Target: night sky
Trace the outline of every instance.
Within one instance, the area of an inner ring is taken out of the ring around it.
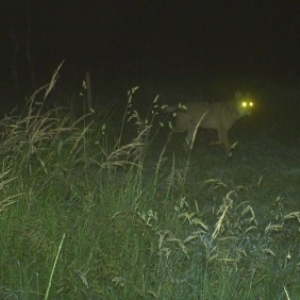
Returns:
[[[44,83],[61,61],[65,59],[64,70],[64,80],[83,78],[85,70],[90,70],[96,80],[116,82],[173,80],[190,79],[194,81],[224,77],[254,77],[258,78],[300,76],[300,1],[252,1],[248,0],[230,1],[219,1],[183,0],[179,1],[149,0],[132,1],[124,0],[73,1],[55,0],[34,1],[8,0],[1,3],[1,82],[9,81],[12,52],[12,31],[18,44],[18,70],[21,80],[28,78],[28,69],[26,57],[26,35],[29,16],[31,21],[30,53],[38,83]]]

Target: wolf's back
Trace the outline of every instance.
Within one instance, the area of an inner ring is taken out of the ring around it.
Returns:
[[[186,111],[187,109],[185,105],[183,105],[180,103],[181,104],[169,105],[163,105],[161,108],[161,112],[166,113],[171,113],[177,111]]]

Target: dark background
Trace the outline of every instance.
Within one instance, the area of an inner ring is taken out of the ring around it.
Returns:
[[[34,69],[34,74],[37,86],[48,82],[55,68],[65,59],[61,80],[66,84],[80,84],[87,69],[91,72],[94,86],[121,85],[127,86],[149,82],[153,85],[158,82],[181,84],[223,80],[228,81],[243,78],[248,82],[252,80],[280,82],[289,79],[298,80],[300,73],[300,36],[299,31],[300,1],[229,0],[219,1],[184,0],[178,1],[152,0],[131,1],[127,0],[70,1],[46,0],[42,1],[26,0],[1,1],[1,42],[0,55],[1,65],[0,78],[2,85],[8,87],[12,80],[11,71],[11,64],[13,48],[11,36],[13,32],[18,44],[17,66],[19,80],[25,86],[30,84],[30,72],[26,55],[26,42],[30,41],[30,55]],[[30,18],[31,37],[27,39],[28,22]]]

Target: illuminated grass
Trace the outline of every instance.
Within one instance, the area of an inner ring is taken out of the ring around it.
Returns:
[[[299,233],[300,215],[298,207],[299,177],[294,159],[294,148],[285,148],[284,159],[279,144],[263,135],[258,135],[251,140],[243,139],[244,128],[235,128],[232,134],[242,139],[231,161],[227,159],[222,149],[202,146],[202,136],[195,140],[194,150],[187,157],[177,145],[178,139],[165,147],[162,135],[156,131],[155,115],[149,110],[144,120],[131,104],[135,94],[130,95],[125,117],[118,122],[112,117],[99,119],[90,115],[71,122],[64,109],[45,110],[44,106],[35,106],[35,94],[27,108],[27,113],[2,120],[3,135],[1,143],[2,165],[0,176],[2,198],[0,202],[0,235],[1,239],[0,266],[0,298],[7,299],[268,299],[296,299],[299,294]]]

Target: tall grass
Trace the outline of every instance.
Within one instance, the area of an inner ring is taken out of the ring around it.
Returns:
[[[280,197],[274,198],[263,189],[262,178],[251,179],[243,185],[233,179],[210,176],[204,171],[213,168],[191,154],[187,158],[176,152],[172,154],[169,147],[163,146],[158,154],[152,146],[157,136],[155,129],[155,115],[148,114],[149,121],[142,119],[132,105],[134,94],[130,92],[126,110],[118,132],[109,128],[117,128],[112,119],[104,121],[95,119],[90,115],[70,121],[70,112],[62,108],[46,109],[46,99],[56,80],[57,71],[49,86],[42,88],[29,99],[27,107],[21,115],[8,117],[1,121],[2,136],[1,143],[2,166],[1,170],[0,233],[1,242],[0,261],[0,294],[2,299],[276,299],[296,299],[299,294],[299,230],[300,212],[286,210],[284,201]],[[127,142],[126,125],[136,132],[136,136]],[[245,171],[233,166],[233,177],[241,178]],[[211,164],[217,160],[224,161],[216,152],[208,155]],[[259,201],[270,207],[262,211]],[[137,123],[132,126],[127,123],[128,119]]]

